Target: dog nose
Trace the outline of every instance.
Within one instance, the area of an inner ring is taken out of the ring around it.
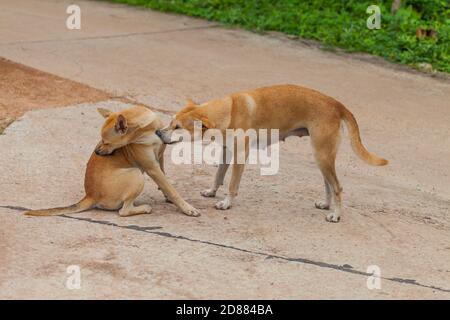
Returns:
[[[161,137],[161,132],[159,129],[155,131],[155,134],[159,137]]]

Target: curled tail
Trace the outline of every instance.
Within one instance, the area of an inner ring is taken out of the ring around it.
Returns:
[[[49,209],[35,210],[28,211],[24,213],[25,215],[34,216],[50,216],[75,213],[85,211],[93,207],[94,203],[95,204],[93,199],[86,197],[77,203],[70,206],[64,207],[53,208]]]
[[[361,141],[359,129],[357,122],[352,113],[343,106],[342,105],[341,112],[341,116],[345,123],[348,129],[349,135],[350,140],[353,151],[364,161],[369,164],[375,166],[383,166],[388,164],[388,160],[377,156],[369,152],[364,146]]]

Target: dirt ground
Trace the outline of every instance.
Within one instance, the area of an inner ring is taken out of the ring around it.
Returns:
[[[355,58],[351,55],[337,55],[284,38],[259,35],[240,30],[224,28],[201,20],[92,1],[82,1],[84,27],[78,33],[64,30],[64,1],[4,0],[2,18],[11,29],[0,29],[0,56],[51,74],[107,92],[112,96],[128,97],[164,112],[160,114],[164,121],[190,97],[199,102],[240,90],[275,83],[294,83],[314,88],[338,99],[353,112],[359,123],[363,142],[369,150],[390,160],[388,167],[370,167],[357,159],[344,136],[337,162],[337,171],[344,190],[344,216],[339,224],[325,223],[325,213],[314,208],[314,202],[324,196],[322,179],[313,159],[308,138],[288,138],[280,147],[280,172],[274,176],[260,176],[258,166],[251,166],[245,171],[236,205],[228,211],[216,211],[213,206],[227,191],[221,188],[216,199],[201,198],[199,191],[210,186],[216,167],[205,165],[174,165],[170,160],[171,146],[166,153],[168,177],[186,200],[201,210],[202,216],[196,219],[183,216],[163,198],[149,178],[139,201],[153,205],[153,214],[122,219],[113,213],[94,210],[77,215],[44,219],[24,217],[20,213],[25,209],[70,204],[81,198],[85,164],[97,140],[102,121],[94,109],[99,106],[114,109],[127,107],[122,101],[106,101],[31,111],[10,125],[0,137],[0,238],[0,298],[239,298],[290,299],[335,298],[450,299],[450,81]],[[18,82],[13,93],[0,98],[2,105],[12,106],[15,100],[45,98],[46,93],[30,98],[27,88],[36,86]],[[83,282],[81,290],[68,290],[65,286],[68,265],[80,265]],[[382,280],[381,289],[368,290],[368,268],[371,264],[380,267]],[[7,92],[8,81],[1,80],[0,91]],[[55,76],[54,91],[60,87]],[[37,25],[48,32],[38,32]],[[41,104],[31,103],[31,109]]]
[[[110,98],[110,95],[100,90],[95,89],[88,86],[19,64],[0,57],[0,133],[13,121],[28,111],[32,110],[62,106],[86,102],[93,102],[102,101]]]

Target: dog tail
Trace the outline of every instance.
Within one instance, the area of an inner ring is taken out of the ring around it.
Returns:
[[[341,117],[344,121],[347,127],[349,132],[349,136],[351,144],[353,150],[362,160],[371,165],[376,166],[383,166],[388,164],[388,160],[387,160],[369,152],[364,146],[361,141],[359,128],[356,120],[352,113],[347,109],[343,105],[341,109]]]
[[[50,216],[67,214],[76,213],[88,210],[88,209],[92,208],[95,203],[93,199],[89,198],[87,196],[77,203],[70,206],[47,209],[37,210],[33,210],[25,212],[24,214],[30,216]]]

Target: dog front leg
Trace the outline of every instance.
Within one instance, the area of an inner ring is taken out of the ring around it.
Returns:
[[[159,153],[158,151],[157,157],[160,168],[164,175],[165,175],[164,158],[165,145],[162,145],[160,148]],[[163,193],[165,198],[166,202],[171,203],[172,203],[166,194]],[[158,185],[158,190],[162,190],[161,189]]]
[[[241,179],[249,153],[249,140],[246,136],[244,146],[244,150],[240,149],[239,148],[238,144],[235,144],[234,153],[235,156],[233,160],[232,174],[229,186],[229,190],[228,194],[225,199],[215,204],[216,209],[222,210],[226,210],[231,208],[233,201],[237,195]],[[242,151],[244,156],[242,160]],[[243,163],[239,162],[243,160]]]
[[[215,208],[221,210],[225,210],[231,208],[233,200],[237,195],[238,190],[240,182],[245,166],[245,164],[233,164],[232,171],[232,176],[230,182],[228,195],[225,198],[225,199],[216,203]]]
[[[158,161],[161,170],[165,175],[164,158],[165,145],[162,145],[157,155]]]
[[[216,195],[217,190],[223,185],[223,183],[225,176],[230,164],[229,164],[231,156],[231,154],[229,150],[224,146],[222,152],[222,161],[219,165],[218,169],[216,173],[213,185],[211,188],[201,191],[200,194],[205,197],[215,197]]]
[[[159,166],[155,166],[146,170],[147,174],[152,178],[162,191],[172,203],[176,205],[184,214],[191,216],[200,216],[199,211],[185,201],[168,181]]]

